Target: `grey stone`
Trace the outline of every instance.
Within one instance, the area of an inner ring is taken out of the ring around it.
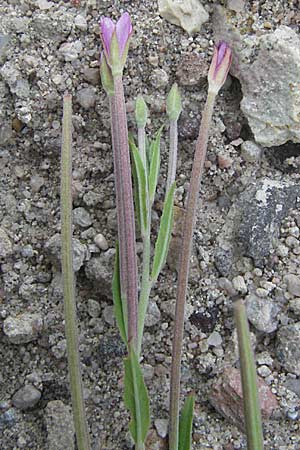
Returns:
[[[151,83],[155,88],[160,89],[158,88],[163,88],[167,86],[169,82],[169,77],[167,73],[162,69],[155,69],[152,71],[151,78]]]
[[[73,218],[74,224],[78,225],[84,228],[86,228],[92,225],[92,220],[90,215],[88,211],[82,207],[78,207],[73,210]]]
[[[261,160],[262,155],[263,151],[262,148],[252,141],[244,141],[241,145],[241,154],[245,160],[245,161],[250,162],[257,162]]]
[[[82,51],[83,47],[82,43],[80,41],[77,41],[73,42],[66,42],[61,45],[59,49],[59,51],[63,56],[66,62],[71,62],[77,60],[81,51]]]
[[[88,312],[91,317],[99,317],[100,313],[101,310],[100,305],[96,300],[92,299],[88,299],[87,306],[88,304]]]
[[[293,373],[299,376],[300,374],[300,321],[295,323],[281,327],[277,334],[277,347],[276,351],[278,360],[282,365],[286,371]]]
[[[100,233],[94,237],[94,242],[97,246],[97,247],[103,251],[109,250],[108,249],[108,245],[107,241],[104,236]]]
[[[11,241],[6,232],[3,228],[0,228],[0,256],[1,258],[5,258],[13,253],[12,252],[13,249]]]
[[[279,237],[279,229],[281,222],[288,214],[290,209],[295,208],[297,204],[297,200],[300,195],[300,185],[273,180],[265,178],[259,185],[250,185],[243,193],[235,206],[237,215],[236,216],[237,240],[243,254],[254,259],[256,267],[263,267],[270,252],[274,238]]]
[[[113,305],[106,305],[103,311],[103,315],[105,322],[112,326],[115,324],[115,318],[114,309]]]
[[[222,336],[217,332],[215,331],[211,333],[207,340],[207,344],[210,346],[217,347],[221,345],[222,343]]]
[[[22,410],[26,410],[32,408],[37,404],[41,397],[41,392],[32,385],[30,384],[24,386],[15,393],[12,398],[12,402],[15,407]]]
[[[87,21],[85,17],[79,14],[79,15],[76,16],[74,20],[74,23],[77,28],[83,31],[87,30]]]
[[[45,417],[47,432],[47,450],[74,450],[75,446],[73,418],[72,417],[71,408],[59,400],[49,401],[45,410]]]
[[[159,14],[168,21],[173,24],[181,27],[190,34],[197,32],[199,32],[202,26],[209,18],[208,14],[202,5],[198,0],[159,0],[158,4],[159,8]]]
[[[28,99],[30,94],[30,88],[29,84],[27,80],[23,78],[22,73],[14,66],[12,61],[8,61],[8,62],[4,64],[0,70],[0,73],[8,85],[10,89],[11,93],[15,94],[17,97],[21,98]]]
[[[167,435],[168,431],[168,420],[166,419],[155,419],[154,423],[155,425],[156,430],[159,436],[164,439]]]
[[[241,12],[243,9],[245,5],[245,0],[228,0],[227,5],[228,9],[232,9],[230,10],[237,12]]]
[[[44,178],[36,174],[37,175],[33,175],[30,180],[30,185],[33,192],[35,193],[39,192],[41,188],[45,183],[45,182]]]
[[[214,263],[219,273],[224,277],[226,277],[231,274],[231,271],[233,263],[233,259],[234,257],[232,249],[224,249],[220,247],[216,249],[214,256]]]
[[[37,0],[36,5],[37,7],[43,11],[45,10],[49,10],[54,4],[53,2],[45,0]]]
[[[99,257],[92,257],[87,263],[85,267],[85,272],[88,279],[94,282],[95,288],[104,296],[108,298],[112,298],[112,291],[111,287],[115,256],[115,249],[109,249],[106,253],[101,253]]]
[[[9,341],[14,344],[24,344],[36,340],[41,332],[43,328],[43,317],[39,314],[24,313],[14,317],[10,316],[6,318],[3,324],[3,330],[4,334],[8,337]]]
[[[96,92],[94,87],[85,87],[87,88],[83,88],[77,92],[77,100],[80,105],[81,106],[85,109],[87,110],[94,107],[96,102]]]
[[[278,326],[278,321],[277,316],[281,308],[271,300],[267,298],[260,298],[253,294],[251,294],[246,297],[246,306],[248,319],[257,330],[267,333],[270,333],[276,330]]]
[[[92,68],[84,66],[82,70],[82,74],[85,81],[94,85],[98,85],[100,82],[100,72],[99,68]]]
[[[2,433],[5,429],[9,429],[14,427],[17,421],[16,413],[16,409],[14,408],[10,408],[4,411],[5,412],[0,413],[0,430]]]
[[[150,300],[149,303],[145,319],[145,325],[146,327],[150,327],[155,325],[160,322],[161,318],[161,314],[156,302],[154,300]]]
[[[48,240],[45,245],[45,250],[55,267],[60,270],[61,266],[61,236],[57,233]],[[75,272],[78,272],[82,266],[86,257],[87,251],[87,247],[83,244],[77,239],[73,237],[72,243],[73,241],[73,268]]]
[[[300,277],[294,274],[289,274],[284,277],[284,282],[287,284],[288,292],[293,295],[297,297],[300,297]]]

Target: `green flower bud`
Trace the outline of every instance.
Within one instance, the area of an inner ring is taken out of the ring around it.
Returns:
[[[143,95],[139,95],[136,100],[135,109],[135,117],[138,128],[145,128],[148,116],[148,108],[142,96]]]
[[[177,83],[174,83],[167,97],[166,104],[167,115],[171,121],[177,121],[179,117],[182,110],[181,99],[181,97],[180,92],[178,88]]]

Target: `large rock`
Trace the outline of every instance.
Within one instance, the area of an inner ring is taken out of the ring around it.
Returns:
[[[24,313],[19,315],[16,317],[12,317],[10,316],[6,318],[3,324],[3,330],[4,334],[8,337],[9,341],[14,344],[24,344],[38,339],[39,335],[43,329],[43,317],[39,314]]]
[[[255,138],[256,142],[266,147],[279,146],[289,141],[300,143],[300,95],[299,84],[300,62],[300,39],[298,33],[287,26],[280,26],[275,32],[257,36],[253,34],[249,37],[248,32],[242,35],[234,26],[231,19],[233,15],[220,6],[215,8],[213,23],[216,40],[225,39],[233,49],[234,56],[231,73],[240,80],[243,94],[243,98],[241,102],[241,108],[247,119]]]
[[[202,5],[198,0],[159,0],[158,4],[159,8],[159,14],[168,21],[173,24],[181,27],[190,34],[201,31],[202,24],[208,20],[209,16],[208,14]]]
[[[300,194],[300,185],[296,185],[265,178],[258,186],[254,185],[247,188],[240,198],[236,210],[240,217],[235,219],[240,222],[238,227],[237,238],[243,254],[254,259],[255,264],[259,267],[263,266],[266,259],[269,255],[273,239],[279,236],[279,228],[282,221],[288,214],[290,209],[296,207],[297,199]]]

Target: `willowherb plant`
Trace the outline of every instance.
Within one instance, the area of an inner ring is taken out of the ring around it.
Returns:
[[[153,140],[147,140],[146,129],[149,111],[143,97],[139,95],[136,101],[135,115],[137,126],[137,146],[128,132],[122,76],[127,56],[132,29],[131,18],[125,12],[115,24],[110,18],[103,17],[100,22],[100,32],[103,45],[100,67],[102,84],[108,96],[110,106],[118,230],[118,239],[113,280],[113,294],[115,314],[121,337],[127,347],[128,355],[124,362],[125,369],[124,386],[124,402],[131,415],[129,428],[137,450],[145,450],[145,442],[150,424],[149,398],[139,361],[141,353],[145,319],[151,291],[166,261],[172,230],[178,140],[177,123],[182,109],[179,88],[174,84],[167,98],[166,107],[169,123],[169,136],[170,142],[168,172],[163,210],[153,256],[151,246],[151,212],[156,194],[160,164],[160,143],[162,128],[158,130]],[[208,76],[209,88],[195,151],[186,212],[178,279],[172,359],[170,405],[169,450],[190,450],[194,403],[194,395],[190,394],[186,399],[179,419],[181,357],[184,325],[184,313],[193,231],[195,225],[198,194],[206,153],[209,130],[216,96],[226,80],[232,57],[231,50],[224,41],[216,46]],[[72,265],[71,192],[71,97],[66,95],[64,101],[62,159],[61,207],[62,223],[62,263],[64,282],[65,320],[74,422],[79,450],[89,450],[90,446],[87,423],[85,417],[79,359],[75,296],[75,283]],[[256,382],[255,364],[250,344],[249,331],[244,304],[240,298],[234,304],[239,344],[248,450],[263,450],[262,430]],[[138,274],[136,248],[135,216],[139,225],[143,248],[140,288],[138,293]],[[131,150],[132,168],[130,162]]]

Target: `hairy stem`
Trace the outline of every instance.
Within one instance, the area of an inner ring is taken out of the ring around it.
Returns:
[[[243,402],[247,441],[247,450],[263,450],[263,436],[261,416],[257,383],[256,369],[253,352],[251,346],[251,342],[249,328],[245,306],[243,301],[240,299],[234,302],[234,311],[237,330],[239,351],[241,370],[241,375],[243,394]]]
[[[185,303],[187,287],[194,225],[195,225],[197,203],[199,194],[199,190],[207,148],[209,129],[212,117],[214,103],[216,95],[209,91],[202,118],[198,139],[196,145],[191,178],[184,226],[182,247],[180,259],[177,289],[177,293],[175,319],[175,325],[173,343],[171,377],[170,412],[169,450],[178,450],[179,410],[181,359],[184,324]]]
[[[132,187],[130,161],[129,152],[127,122],[125,104],[123,85],[121,75],[114,77],[114,95],[112,99],[114,103],[112,119],[113,125],[113,142],[115,155],[115,161],[119,161],[115,168],[120,172],[115,174],[115,183],[120,185],[116,190],[120,195],[120,203],[118,204],[120,219],[118,219],[118,230],[120,245],[120,260],[121,282],[121,289],[124,293],[127,305],[128,325],[128,342],[132,342],[136,348],[137,344],[137,266],[135,225]]]
[[[72,225],[72,122],[72,100],[71,95],[65,95],[63,101],[63,129],[62,142],[61,165],[61,247],[64,301],[65,330],[67,345],[67,349],[73,416],[78,448],[80,450],[89,450],[90,446],[88,428],[85,415],[79,353],[78,346],[78,329],[76,312],[75,291],[75,280],[73,268]]]

